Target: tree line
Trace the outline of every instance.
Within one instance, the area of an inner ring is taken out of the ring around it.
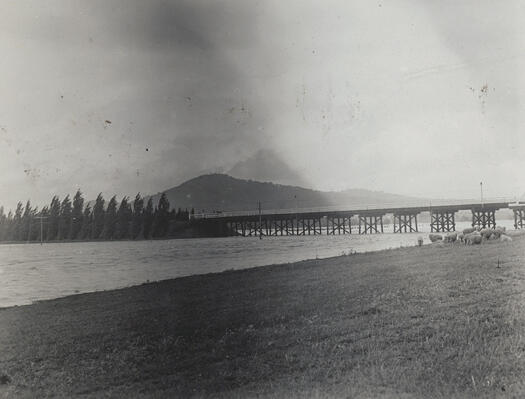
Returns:
[[[86,203],[79,189],[71,200],[69,195],[60,200],[58,196],[54,196],[49,204],[39,209],[32,206],[29,200],[24,205],[19,201],[14,212],[10,210],[6,215],[3,207],[0,207],[0,241],[51,241],[74,240],[114,240],[164,238],[170,237],[172,231],[171,226],[176,222],[189,222],[191,211],[171,208],[165,193],[162,193],[155,206],[151,197],[147,201],[138,193],[131,203],[129,197],[125,197],[119,202],[114,195],[107,203],[100,192],[93,204]]]

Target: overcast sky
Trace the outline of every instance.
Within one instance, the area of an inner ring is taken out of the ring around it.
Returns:
[[[317,189],[365,188],[424,197],[477,197],[481,179],[488,197],[511,196],[525,194],[524,80],[525,60],[524,11],[518,2],[470,1],[262,1],[52,0],[44,2],[35,0],[0,3],[0,202],[11,207],[19,200],[48,201],[53,194],[63,195],[80,187],[89,199],[100,191],[109,194],[155,193],[203,173],[227,171],[263,151],[279,159],[299,176],[301,183]]]

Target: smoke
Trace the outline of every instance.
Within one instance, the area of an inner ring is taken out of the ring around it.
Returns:
[[[253,85],[242,57],[253,48],[257,47],[261,38],[256,30],[257,22],[257,7],[241,2],[202,3],[192,2],[159,2],[151,4],[145,18],[139,24],[143,29],[142,46],[154,48],[158,58],[151,61],[156,75],[163,77],[159,85],[150,86],[150,96],[162,99],[163,119],[169,123],[159,127],[165,131],[163,148],[159,150],[160,157],[147,163],[156,179],[165,179],[165,184],[184,178],[192,177],[201,172],[205,172],[228,166],[259,148],[265,141],[266,104],[257,94],[257,87]]]
[[[156,192],[204,172],[225,170],[267,144],[266,123],[268,116],[267,105],[250,75],[253,68],[269,60],[266,50],[258,51],[262,37],[258,16],[263,6],[234,1],[209,2],[205,1],[119,0],[111,2],[65,2],[56,0],[43,7],[22,6],[4,10],[9,17],[3,28],[7,48],[3,74],[7,78],[4,89],[6,100],[1,103],[4,112],[0,117],[2,141],[10,144],[6,152],[4,182],[17,183],[0,193],[10,202],[29,197],[37,201],[45,201],[55,193],[63,195],[80,187],[91,197],[100,192],[123,194]]]

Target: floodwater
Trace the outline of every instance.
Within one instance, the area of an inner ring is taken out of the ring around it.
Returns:
[[[93,242],[37,244],[20,244],[0,245],[0,307],[27,304],[37,300],[49,299],[80,293],[119,288],[143,283],[191,275],[291,262],[315,258],[325,258],[353,252],[364,252],[415,245],[419,235],[428,241],[429,224],[420,223],[419,227],[420,233],[360,235],[265,237],[261,240],[255,237],[240,237],[146,241]],[[513,220],[500,220],[499,224],[511,229]],[[457,230],[471,226],[468,222],[457,222]],[[385,231],[392,231],[392,226],[385,225]]]

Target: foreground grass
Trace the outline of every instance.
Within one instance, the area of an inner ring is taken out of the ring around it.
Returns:
[[[314,397],[523,397],[525,393],[525,237],[519,237],[510,243],[490,243],[480,246],[466,247],[459,245],[410,248],[178,279],[120,290],[81,295],[15,308],[0,310],[0,372],[9,376],[10,382],[0,385],[0,394],[9,397],[81,396],[90,397]]]

